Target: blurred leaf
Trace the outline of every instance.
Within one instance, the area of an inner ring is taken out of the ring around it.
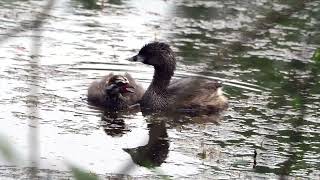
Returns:
[[[93,174],[94,173],[87,172],[84,170],[79,168],[72,165],[70,165],[73,175],[76,180],[98,180],[98,179],[97,175]]]
[[[19,161],[16,159],[18,159],[16,154],[13,148],[9,143],[4,137],[0,136],[0,153],[4,156],[6,160],[12,163],[15,163]]]
[[[317,63],[320,63],[320,48],[318,48],[315,52],[313,56],[313,60]]]

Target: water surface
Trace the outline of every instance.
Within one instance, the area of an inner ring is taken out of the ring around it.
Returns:
[[[6,137],[23,159],[18,165],[10,163],[0,156],[0,175],[9,179],[19,177],[27,179],[27,171],[30,166],[30,152],[39,150],[39,176],[43,178],[66,179],[71,176],[67,164],[71,163],[105,177],[121,174],[125,177],[144,178],[162,178],[165,174],[172,178],[208,179],[251,178],[277,178],[284,175],[295,177],[316,179],[320,177],[319,151],[320,147],[319,132],[319,112],[320,104],[319,67],[311,58],[320,43],[320,1],[270,1],[266,0],[246,1],[231,0],[223,1],[212,1],[112,0],[104,3],[103,7],[89,6],[81,1],[56,0],[43,25],[35,32],[31,27],[31,22],[42,9],[45,3],[41,1],[0,1],[1,64],[0,69],[0,105],[1,135]],[[220,123],[205,122],[200,118],[144,116],[139,112],[131,114],[117,114],[117,120],[113,120],[114,116],[88,105],[86,101],[86,91],[91,82],[111,72],[122,74],[129,71],[146,89],[152,80],[153,69],[145,65],[128,62],[124,59],[133,55],[146,43],[155,40],[163,41],[171,44],[177,55],[177,70],[174,78],[182,78],[196,75],[222,81],[227,95],[230,100],[230,108],[220,117]],[[39,56],[31,56],[35,52],[31,42],[39,36],[41,45]],[[33,134],[39,147],[30,147]],[[29,122],[39,123],[35,134]],[[7,32],[24,27],[8,37]],[[150,158],[147,150],[151,150],[157,158]],[[253,157],[257,151],[256,164]]]

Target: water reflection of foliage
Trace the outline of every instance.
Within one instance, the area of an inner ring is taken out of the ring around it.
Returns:
[[[275,123],[281,123],[290,124],[290,129],[280,130],[277,131],[278,135],[267,135],[266,138],[275,139],[279,142],[290,145],[290,148],[285,150],[285,147],[277,147],[280,152],[285,151],[289,154],[287,160],[277,165],[278,168],[272,169],[268,167],[257,165],[256,172],[264,173],[271,172],[284,176],[290,175],[292,171],[310,166],[305,162],[304,157],[307,151],[314,151],[314,147],[308,142],[316,142],[319,137],[318,135],[314,134],[314,136],[307,136],[303,130],[303,127],[314,124],[311,122],[306,120],[306,118],[310,112],[314,112],[318,110],[314,108],[313,103],[319,100],[312,96],[315,94],[320,94],[320,76],[320,64],[318,60],[319,49],[317,50],[314,56],[314,62],[306,63],[296,60],[290,62],[276,61],[268,59],[254,58],[240,58],[236,61],[241,64],[240,68],[244,70],[253,69],[259,69],[259,71],[250,71],[250,73],[242,74],[241,78],[250,81],[253,75],[259,85],[271,89],[271,92],[269,102],[267,106],[271,109],[281,110],[281,112],[291,112],[289,113],[274,114],[273,118],[280,120]],[[274,120],[270,120],[269,124],[275,124]],[[265,116],[264,118],[269,118]]]
[[[181,42],[174,42],[178,48],[178,54],[184,57],[183,63],[194,64],[201,62],[205,62],[208,64],[208,68],[202,71],[211,71],[215,68],[220,68],[217,64],[223,65],[230,63],[230,59],[246,53],[249,50],[253,50],[254,45],[249,45],[253,40],[269,38],[276,47],[281,47],[282,45],[277,43],[278,39],[274,39],[270,33],[270,29],[285,27],[287,32],[284,41],[296,40],[299,41],[304,40],[307,42],[311,42],[318,41],[320,37],[316,27],[310,24],[310,17],[318,17],[312,10],[305,10],[308,1],[292,0],[294,1],[284,1],[266,2],[266,7],[260,7],[257,10],[260,18],[258,18],[250,24],[243,24],[240,29],[234,29],[226,27],[221,29],[213,29],[210,27],[201,26],[203,18],[198,22],[185,27],[187,28],[181,33],[172,34],[174,35],[173,41],[179,40]],[[199,16],[208,19],[216,20],[222,18],[215,15],[222,12],[216,13],[220,10],[215,9],[209,14],[206,12],[212,7],[205,7],[201,6],[194,6],[191,8],[187,6],[178,6],[176,11],[181,12],[183,17],[199,20]],[[237,39],[221,39],[216,37],[221,33],[231,34],[240,32],[240,37]],[[232,16],[237,17],[239,12],[234,9],[235,12],[228,12],[232,14]],[[307,14],[307,18],[301,18],[295,14]],[[280,10],[276,10],[275,6],[288,6]],[[295,28],[311,32],[309,33],[302,33],[296,30]],[[295,27],[292,29],[288,29],[288,27]],[[227,68],[225,65],[223,68]]]
[[[316,115],[317,105],[313,105],[319,100],[314,96],[320,94],[319,87],[320,77],[319,79],[320,66],[319,59],[320,57],[319,48],[314,54],[313,58],[314,62],[303,62],[298,60],[294,60],[287,62],[255,57],[237,58],[236,62],[240,64],[240,68],[243,72],[247,70],[247,73],[241,74],[241,79],[248,81],[255,80],[258,85],[271,89],[271,98],[268,105],[270,109],[280,110],[289,112],[294,110],[295,114],[288,113],[282,114],[275,114],[282,120],[276,123],[284,123],[292,125],[290,129],[282,130],[278,131],[279,135],[272,135],[272,134],[265,136],[273,139],[277,139],[278,142],[291,145],[288,151],[283,147],[277,147],[280,152],[285,151],[289,153],[287,160],[277,165],[279,168],[272,169],[268,167],[258,166],[255,172],[268,173],[272,172],[283,176],[288,175],[295,170],[310,168],[310,164],[307,164],[304,159],[306,152],[314,151],[314,147],[308,142],[317,142],[320,137],[314,133],[311,137],[306,134],[303,128],[309,125],[317,125],[305,119],[312,111]],[[235,91],[233,93],[235,94],[240,93]],[[275,122],[269,121],[272,125]]]
[[[301,129],[305,126],[313,124],[305,119],[310,111],[316,111],[316,109],[310,109],[317,100],[313,95],[320,94],[319,89],[320,80],[319,75],[320,71],[319,50],[315,53],[314,58],[315,62],[303,62],[299,60],[292,60],[288,62],[253,56],[240,57],[253,48],[249,46],[251,42],[257,39],[264,39],[269,37],[273,45],[280,48],[282,45],[278,43],[278,39],[272,38],[269,30],[278,27],[284,27],[287,33],[284,37],[283,41],[288,41],[310,43],[319,43],[319,26],[314,26],[310,25],[310,17],[318,18],[320,13],[316,13],[312,10],[306,10],[306,4],[311,1],[303,0],[293,0],[291,1],[275,1],[274,3],[287,6],[280,11],[269,7],[260,10],[265,16],[250,26],[250,30],[245,28],[241,29],[241,38],[237,41],[225,43],[215,38],[216,31],[209,31],[205,28],[191,27],[197,32],[196,34],[188,33],[176,35],[178,40],[189,39],[193,39],[194,42],[178,42],[179,55],[184,56],[187,63],[195,64],[201,61],[211,59],[205,63],[209,66],[203,72],[219,71],[219,69],[225,70],[232,67],[228,67],[227,63],[232,59],[233,63],[238,64],[240,69],[245,73],[240,74],[240,79],[247,82],[255,82],[263,87],[271,89],[271,97],[267,106],[271,109],[280,110],[289,112],[294,111],[294,116],[290,113],[276,114],[274,118],[280,118],[279,123],[285,123],[291,125],[290,129],[278,131],[279,135],[267,135],[270,139],[275,139],[279,142],[290,145],[289,150],[284,150],[284,147],[278,147],[279,151],[288,151],[289,154],[287,160],[277,165],[280,168],[271,169],[271,168],[258,165],[255,170],[260,173],[265,173],[272,172],[284,176],[289,175],[293,170],[307,168],[308,165],[303,158],[307,151],[314,151],[314,148],[307,142],[317,142],[320,136],[313,134],[315,137],[306,136]],[[204,11],[199,10],[196,16],[193,15],[195,10],[200,9],[205,7],[190,8],[181,6],[184,16],[194,19],[210,19],[210,17],[203,18],[203,16],[212,16]],[[240,96],[241,92],[232,88],[226,88],[228,92],[235,96]],[[224,43],[224,45],[208,48],[208,44],[219,44]],[[308,13],[308,18],[300,18],[297,14],[304,14]],[[193,47],[194,43],[201,44],[200,48],[194,49]],[[209,52],[214,48],[215,54],[209,56]],[[295,28],[306,31],[311,33],[302,33]],[[271,119],[269,124],[275,124]],[[292,26],[294,30],[290,29]]]
[[[91,9],[99,9],[100,7],[101,6],[97,4],[98,0],[75,0],[79,2],[83,5],[84,8]]]

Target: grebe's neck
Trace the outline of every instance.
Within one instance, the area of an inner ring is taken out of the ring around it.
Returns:
[[[154,67],[154,74],[153,79],[150,86],[154,90],[158,93],[162,94],[162,93],[166,92],[166,90],[170,83],[171,77],[173,76],[174,72],[171,70],[165,67]]]

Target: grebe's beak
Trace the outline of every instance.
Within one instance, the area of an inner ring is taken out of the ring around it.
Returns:
[[[128,61],[135,62],[144,62],[145,58],[143,56],[139,55],[136,55],[132,57],[127,59]]]

